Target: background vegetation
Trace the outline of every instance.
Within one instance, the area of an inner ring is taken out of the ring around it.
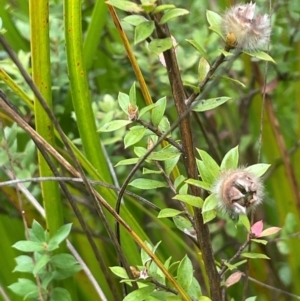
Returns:
[[[131,126],[124,126],[113,132],[96,132],[110,121],[129,119],[118,104],[128,95],[135,100],[139,110],[166,96],[165,129],[180,119],[174,103],[176,103],[176,83],[170,84],[167,70],[161,63],[158,55],[149,49],[150,38],[138,40],[134,27],[123,19],[132,14],[121,10],[116,11],[128,40],[128,45],[115,23],[113,9],[103,1],[0,0],[0,16],[2,20],[0,88],[23,117],[23,121],[13,116],[1,105],[0,118],[1,122],[0,181],[53,176],[53,169],[61,176],[92,179],[115,187],[83,185],[73,181],[61,186],[56,181],[30,182],[13,185],[1,185],[0,204],[0,300],[23,300],[7,288],[19,278],[27,278],[28,274],[13,272],[15,265],[14,258],[22,253],[10,246],[25,238],[24,224],[30,227],[35,218],[52,236],[64,223],[73,223],[69,239],[95,278],[98,291],[83,269],[71,280],[58,283],[70,292],[73,300],[123,300],[124,289],[119,279],[108,267],[120,266],[120,252],[116,250],[114,235],[115,220],[119,217],[114,210],[108,211],[107,207],[115,208],[119,190],[134,165],[116,165],[119,161],[138,157],[136,146],[147,148],[149,129],[134,146],[124,139]],[[300,299],[299,219],[300,209],[300,153],[298,149],[300,133],[300,101],[299,64],[300,46],[299,24],[300,10],[297,0],[279,0],[272,3],[257,0],[257,5],[262,12],[272,12],[272,33],[269,51],[276,64],[256,59],[246,54],[241,54],[218,68],[216,73],[240,81],[244,86],[219,76],[204,88],[205,98],[225,96],[232,98],[221,106],[205,112],[189,114],[193,140],[190,147],[205,150],[219,164],[229,150],[239,145],[239,165],[246,166],[258,163],[272,164],[265,177],[265,196],[263,204],[255,213],[254,221],[263,220],[266,227],[277,226],[282,228],[281,232],[266,245],[258,244],[253,247],[254,251],[268,256],[271,260],[255,259],[238,268],[250,276],[248,287],[244,297],[257,296],[257,300],[287,300]],[[172,186],[154,189],[139,189],[134,185],[124,187],[152,204],[147,205],[135,196],[125,194],[121,202],[121,216],[128,226],[121,226],[121,250],[129,266],[143,266],[140,251],[145,240],[154,245],[161,241],[155,254],[163,264],[169,257],[177,264],[187,255],[193,265],[194,275],[201,287],[203,294],[217,300],[216,296],[210,296],[211,279],[196,242],[177,228],[171,220],[157,218],[158,212],[152,207],[180,209],[179,202],[174,200]],[[221,38],[209,28],[205,10],[221,13],[234,2],[228,0],[206,1],[187,1],[173,0],[171,4],[187,10],[191,13],[168,21],[171,34],[177,41],[176,54],[186,94],[190,95],[199,83],[199,59],[204,56],[186,40],[193,40],[201,46],[210,65],[217,59],[224,44]],[[246,228],[234,224],[228,217],[221,214],[209,223],[210,239],[215,260],[219,263],[232,257],[247,239]],[[155,162],[142,163],[131,180],[142,178],[164,181],[169,179],[178,191],[183,179],[191,178],[185,158],[181,157],[173,171],[164,177],[144,169],[162,171]],[[240,281],[227,289],[227,299],[242,300],[246,281],[244,276]],[[38,151],[34,141],[54,159],[52,169]],[[172,132],[173,141],[182,141],[182,132],[178,125]],[[38,142],[36,133],[25,131],[27,124],[46,139]],[[34,199],[45,208],[46,220],[34,203]],[[174,264],[169,272],[175,276],[178,265]],[[62,244],[58,252],[66,252],[67,246]],[[12,61],[15,52],[20,65]],[[45,112],[45,102],[53,115]],[[266,79],[265,95],[261,93]],[[4,47],[3,36],[9,45]],[[55,125],[54,117],[62,130]],[[146,121],[151,121],[148,111]],[[192,214],[199,215],[198,208]]]

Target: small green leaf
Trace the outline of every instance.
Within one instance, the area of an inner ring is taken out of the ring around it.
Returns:
[[[175,209],[169,208],[164,208],[166,209],[162,209],[159,213],[157,217],[159,218],[163,218],[172,217],[176,216],[184,212]]]
[[[165,38],[163,39],[154,39],[150,42],[149,47],[150,50],[157,55],[158,55],[163,52],[167,50],[172,48],[173,44],[172,39],[170,38]]]
[[[123,112],[128,116],[128,109],[130,102],[129,95],[125,94],[126,93],[119,92],[118,97],[118,103]]]
[[[210,66],[206,59],[203,57],[202,56],[199,62],[198,69],[198,80],[200,83],[204,80],[210,69]]]
[[[146,130],[147,129],[142,126],[134,126],[136,127],[131,127],[129,132],[125,135],[124,140],[124,145],[125,149],[130,146],[133,145],[138,142],[144,137]]]
[[[60,227],[57,231],[50,239],[49,242],[47,249],[47,250],[51,252],[52,251],[66,239],[70,232],[72,227],[72,225],[71,223],[63,225],[61,228]]]
[[[251,52],[243,51],[244,53],[248,54],[248,55],[265,61],[269,61],[275,64],[276,64],[276,63],[272,57],[270,55],[263,51],[255,51]]]
[[[66,289],[59,287],[57,287],[51,290],[51,294],[50,301],[58,301],[56,300],[63,301],[72,301],[70,294]]]
[[[175,9],[171,9],[164,14],[159,23],[161,24],[161,25],[166,23],[171,20],[171,19],[176,18],[180,16],[186,15],[190,13],[188,10],[180,8],[173,8]]]
[[[136,26],[148,20],[144,17],[139,15],[131,15],[129,16],[128,16],[124,18],[123,17],[123,21],[124,21],[131,25]]]
[[[7,287],[10,289],[16,294],[23,297],[27,296],[31,298],[37,298],[39,295],[38,288],[36,284],[32,281],[27,279],[20,278],[17,280],[19,281]]]
[[[265,174],[265,173],[271,165],[270,164],[258,163],[260,164],[255,164],[250,166],[246,168],[246,172],[247,171],[253,174],[257,177],[260,177]]]
[[[244,301],[256,301],[257,300],[257,296],[253,296],[248,298]]]
[[[232,99],[229,97],[216,97],[218,98],[213,98],[204,100],[196,101],[192,106],[192,110],[198,112],[202,112],[206,111],[211,110],[223,104]]]
[[[243,226],[244,225],[248,232],[250,232],[250,222],[247,216],[248,215],[241,214],[239,217],[239,224],[240,222]]]
[[[151,35],[155,27],[155,25],[153,21],[148,21],[141,23],[137,26],[136,25],[134,39],[134,44],[137,44],[143,41]]]
[[[109,267],[112,272],[119,277],[122,278],[126,279],[129,278],[124,268],[117,266],[113,267]]]
[[[160,174],[163,173],[159,170],[152,170],[147,168],[143,168],[143,174]]]
[[[37,274],[47,265],[50,260],[50,258],[49,254],[43,254],[37,261],[35,264],[34,268],[32,272],[34,276],[35,278]]]
[[[100,129],[97,130],[100,132],[110,132],[115,131],[121,128],[126,126],[133,122],[130,120],[113,120],[115,121],[111,121],[102,126]]]
[[[187,39],[185,40],[194,47],[206,60],[207,61],[209,60],[208,56],[206,52],[202,47],[202,46],[197,43],[196,41]]]
[[[199,300],[199,299],[202,295],[201,287],[200,286],[198,282],[195,277],[193,277],[192,282],[190,286],[187,291],[188,295],[193,299],[191,300]]]
[[[199,197],[191,195],[185,194],[180,194],[176,195],[172,198],[178,200],[191,205],[195,207],[202,208],[203,204],[203,200]]]
[[[219,202],[217,195],[214,193],[211,194],[205,199],[202,211],[203,212],[214,210],[217,206],[218,204],[218,200]]]
[[[52,256],[50,260],[50,264],[57,268],[63,269],[67,269],[73,266],[78,264],[78,261],[70,254],[64,253],[60,253],[62,254],[57,254]]]
[[[136,82],[134,82],[131,87],[129,93],[129,100],[131,105],[136,106]]]
[[[139,160],[139,158],[132,158],[128,159],[125,159],[118,162],[115,166],[131,165],[136,164]]]
[[[45,249],[45,247],[44,243],[40,242],[24,241],[17,241],[12,247],[18,250],[25,252],[30,252],[41,251]]]
[[[158,126],[158,128],[163,134],[169,131],[170,127],[170,123],[167,117],[165,116],[163,116]],[[170,132],[167,136],[167,137],[171,137],[171,133]]]
[[[211,156],[206,152],[202,150],[197,149],[198,152],[201,157],[202,160],[209,171],[214,179],[216,179],[219,175],[220,171],[220,167],[219,166]]]
[[[17,257],[16,256],[15,260],[17,264],[13,271],[14,273],[15,271],[22,272],[27,272],[32,273],[33,268],[34,268],[33,260],[30,256],[22,255],[21,255]]]
[[[175,226],[180,230],[184,232],[185,230],[189,230],[190,231],[194,230],[192,225],[190,221],[186,218],[182,216],[174,216],[173,219]]]
[[[155,14],[161,12],[165,10],[167,10],[171,9],[176,8],[176,6],[172,4],[162,4],[164,5],[159,5],[153,10],[152,14]]]
[[[211,185],[215,182],[215,177],[213,177],[213,176],[204,163],[204,162],[198,159],[196,159],[196,162],[198,170],[203,181]]]
[[[168,160],[164,161],[165,169],[166,174],[169,176],[174,168],[177,164],[179,160],[180,156],[178,156],[173,158],[167,159]]]
[[[202,212],[204,224],[205,224],[214,219],[217,215],[217,214],[216,210],[209,210],[211,211]]]
[[[150,284],[146,286],[138,289],[128,294],[123,300],[124,301],[131,301],[144,300],[148,296],[155,290],[155,286],[151,284]]]
[[[235,147],[227,152],[223,159],[220,167],[222,171],[230,169],[236,169],[238,166],[239,155],[238,146]]]
[[[246,258],[257,259],[270,259],[269,257],[264,254],[259,253],[255,253],[245,252],[246,253],[242,253],[241,256]]]
[[[223,36],[221,27],[222,21],[222,17],[216,13],[212,11],[208,10],[207,10],[206,14],[207,20],[210,25],[209,29],[210,29],[216,33],[224,40],[225,40]]]
[[[237,268],[239,266],[247,262],[246,258],[245,260],[240,261],[234,264],[231,264],[225,261],[224,264],[225,265],[227,266],[229,270],[233,270]]]
[[[135,153],[138,158],[139,156],[139,158],[144,156],[147,152],[147,149],[143,147],[134,147],[134,153]]]
[[[150,105],[149,105],[141,109],[139,113],[139,118],[140,118],[146,113],[159,105],[160,104],[155,103]]]
[[[157,102],[155,103],[159,105],[153,109],[152,112],[151,116],[153,125],[157,128],[165,112],[166,106],[166,97],[163,97],[156,101]]]
[[[142,9],[135,3],[130,1],[120,0],[107,0],[106,3],[107,4],[111,5],[119,9],[127,12],[138,13],[142,11]]]
[[[212,191],[212,187],[209,183],[202,181],[193,179],[190,179],[186,180],[186,183],[193,185],[197,187],[199,187],[207,191]]]
[[[177,272],[177,280],[178,282],[185,291],[187,291],[192,283],[193,277],[193,267],[190,259],[186,256],[180,261]]]
[[[149,179],[140,178],[132,181],[129,185],[137,188],[146,190],[159,188],[168,186],[166,184],[166,183],[160,181]]]
[[[151,160],[159,161],[163,161],[174,158],[178,157],[182,154],[177,149],[173,147],[167,146],[167,147],[157,152],[154,152],[149,155],[148,159]]]
[[[246,86],[246,85],[240,81],[226,76],[219,76],[222,78],[226,80],[230,81],[239,85],[243,87],[244,89]]]
[[[32,231],[35,236],[40,242],[44,242],[46,241],[45,232],[45,231],[41,225],[35,220],[34,220],[32,224]]]
[[[269,242],[267,240],[257,239],[251,239],[251,241],[261,244],[265,245]]]

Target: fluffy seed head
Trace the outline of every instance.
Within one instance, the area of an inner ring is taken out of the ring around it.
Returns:
[[[218,179],[216,180],[213,191],[217,194],[219,201],[219,208],[224,211],[228,213],[231,217],[235,218],[240,214],[245,214],[249,213],[255,209],[262,201],[264,193],[264,188],[262,182],[262,180],[244,169],[237,169],[235,170],[230,170],[222,172]]]
[[[226,38],[226,44],[232,48],[236,47],[245,50],[255,50],[260,49],[266,45],[269,41],[271,32],[270,18],[267,14],[255,16],[255,12],[256,4],[251,2],[247,4],[239,4],[234,6],[230,8],[224,13],[222,26],[223,28],[223,32]],[[232,45],[233,36],[235,39],[235,45]]]

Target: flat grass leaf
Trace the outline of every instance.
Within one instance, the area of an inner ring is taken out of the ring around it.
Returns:
[[[186,256],[180,261],[177,272],[177,281],[185,291],[187,291],[192,283],[193,277],[193,267],[190,259]]]
[[[238,166],[239,155],[238,146],[235,147],[231,149],[231,150],[227,152],[223,159],[220,167],[222,171],[230,169],[236,169]]]
[[[202,56],[199,62],[198,69],[198,81],[201,83],[205,78],[210,69],[210,66],[206,59],[203,57]]]
[[[159,5],[153,10],[152,14],[155,14],[161,12],[165,10],[167,10],[171,9],[176,8],[176,6],[172,4],[162,4],[164,5]]]
[[[187,39],[185,40],[194,47],[208,62],[208,59],[209,61],[208,56],[206,52],[202,47],[202,46],[197,43],[196,41]]]
[[[124,21],[129,24],[135,26],[136,26],[148,20],[144,17],[139,15],[131,15],[129,16],[128,16],[124,18],[123,17],[123,21]]]
[[[130,131],[125,135],[124,139],[124,143],[125,149],[130,146],[138,142],[144,137],[146,130],[147,129],[141,126],[139,126],[137,127],[130,128]]]
[[[170,20],[176,18],[180,16],[186,15],[190,13],[188,10],[180,8],[175,8],[166,12],[161,19],[159,23],[161,24],[161,25],[166,23]]]
[[[142,11],[142,10],[137,4],[130,1],[118,0],[107,0],[106,3],[115,7],[119,9],[127,12],[138,13]]]
[[[269,236],[275,234],[281,230],[281,228],[279,227],[272,227],[268,228],[262,231],[260,235],[258,236],[260,237],[264,237]]]
[[[181,201],[195,207],[202,208],[203,204],[203,200],[199,197],[193,196],[194,195],[183,194],[180,194],[176,195],[172,198]]]
[[[157,217],[159,218],[163,218],[172,217],[176,216],[184,212],[175,209],[169,208],[164,208],[166,209],[162,209],[159,213]]]
[[[118,162],[115,166],[131,165],[136,164],[139,160],[139,158],[132,158],[128,159],[125,159]]]
[[[157,55],[158,55],[163,52],[167,50],[172,48],[173,44],[172,39],[170,38],[165,38],[163,39],[154,39],[150,42],[149,47],[150,50]]]
[[[255,259],[270,259],[269,257],[264,254],[260,253],[254,253],[244,252],[246,253],[242,253],[241,256],[246,258]]]
[[[206,14],[207,20],[210,25],[209,29],[210,29],[216,33],[224,40],[225,40],[223,35],[222,32],[221,26],[222,22],[222,17],[218,14],[212,11],[208,10],[207,9]]]
[[[122,278],[126,279],[129,278],[124,268],[117,266],[113,266],[115,267],[109,267],[112,272],[119,277]]]
[[[151,116],[152,122],[155,127],[158,127],[159,124],[162,119],[163,115],[165,114],[166,104],[166,97],[163,97],[156,101],[156,105],[157,104],[159,105],[153,109],[152,112]]]
[[[199,150],[197,149],[198,152],[201,157],[202,160],[214,179],[218,177],[220,172],[220,168],[219,166],[211,156],[206,152],[202,150]]]
[[[139,118],[140,118],[146,113],[159,105],[160,104],[155,103],[150,105],[149,105],[143,108],[139,111]]]
[[[123,300],[124,301],[134,301],[143,300],[147,297],[155,290],[155,286],[151,284],[144,287],[138,289],[128,294]]]
[[[110,132],[115,131],[121,128],[126,126],[131,123],[133,122],[129,120],[113,120],[115,121],[111,121],[105,124],[99,129],[97,130],[100,132]]]
[[[192,110],[198,112],[202,112],[206,111],[211,110],[223,104],[232,99],[229,97],[216,97],[218,98],[214,98],[203,100],[202,100],[195,102],[192,106]]]
[[[160,181],[149,179],[144,179],[139,178],[141,179],[136,179],[130,183],[129,184],[129,185],[137,188],[146,190],[159,188],[164,187],[168,186],[167,185],[166,183]]]
[[[247,171],[252,173],[253,174],[257,177],[260,177],[265,174],[265,173],[271,165],[270,164],[258,163],[259,164],[255,164],[250,166],[246,168]]]
[[[140,23],[135,29],[134,40],[134,44],[137,44],[143,41],[151,35],[155,27],[155,25],[153,21],[145,21],[147,22]]]
[[[26,241],[17,241],[12,247],[18,250],[25,252],[30,252],[41,251],[45,249],[45,247],[44,243],[40,242]]]
[[[241,278],[243,274],[242,272],[238,271],[234,273],[229,276],[226,280],[226,287],[229,287],[233,285],[238,282]]]
[[[212,187],[209,183],[202,181],[193,179],[189,179],[185,181],[185,182],[194,186],[199,187],[207,191],[212,191]]]
[[[272,57],[270,55],[263,51],[255,51],[251,52],[243,51],[244,53],[248,54],[248,55],[265,61],[269,61],[275,64],[276,64],[276,63]]]

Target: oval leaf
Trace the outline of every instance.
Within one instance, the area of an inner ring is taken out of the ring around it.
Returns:
[[[185,291],[187,291],[192,283],[193,277],[193,267],[190,259],[186,256],[180,261],[177,272],[177,280],[178,282]]]
[[[210,69],[210,66],[206,59],[203,57],[202,56],[199,62],[198,71],[198,81],[201,83],[205,78]]]
[[[268,228],[264,230],[261,232],[259,237],[264,237],[269,236],[275,234],[281,230],[281,228],[279,227],[271,227],[269,228]]]
[[[148,21],[141,23],[135,28],[134,43],[137,44],[149,37],[152,33],[155,27],[154,22],[152,21]]]
[[[264,254],[258,253],[252,253],[244,252],[246,253],[242,253],[241,256],[246,258],[257,259],[270,259],[269,257]]]
[[[149,49],[157,55],[158,55],[163,52],[173,47],[173,43],[171,38],[166,38],[164,39],[154,39],[150,42],[149,47]]]
[[[113,121],[107,122],[106,124],[101,127],[98,131],[101,132],[110,132],[115,131],[123,127],[124,127],[129,124],[133,122],[129,120],[115,120]]]
[[[203,204],[203,200],[199,197],[191,195],[185,194],[179,194],[173,197],[173,199],[175,199],[191,205],[195,207],[202,208]]]
[[[180,16],[189,14],[189,11],[185,9],[179,8],[175,8],[166,12],[163,16],[160,21],[160,24],[164,24],[168,22],[170,20],[174,18],[176,18]]]
[[[196,103],[192,105],[192,110],[198,112],[202,112],[206,111],[211,110],[223,104],[232,99],[229,97],[216,97],[218,98],[213,98],[205,100],[203,100],[195,102]]]
[[[225,40],[223,36],[221,27],[222,21],[222,17],[216,13],[212,11],[208,10],[207,10],[206,14],[207,20],[210,25],[209,29],[210,29],[216,33]]]
[[[123,300],[124,301],[130,301],[145,300],[147,296],[148,296],[155,290],[155,286],[153,285],[147,285],[147,286],[140,288],[128,294]]]
[[[230,169],[236,169],[238,166],[239,154],[238,150],[238,146],[236,146],[236,147],[232,149],[228,152],[227,152],[222,161],[221,166],[220,166],[222,171]]]
[[[265,174],[265,173],[271,165],[270,164],[258,163],[260,164],[255,164],[250,166],[246,168],[247,171],[252,173],[253,174],[257,177],[260,177]]]
[[[238,282],[241,278],[243,274],[242,272],[238,271],[234,273],[229,276],[226,280],[226,287],[229,287]]]
[[[199,45],[196,41],[187,39],[185,40],[194,47],[208,62],[208,56],[204,49],[203,49],[201,45]]]
[[[158,217],[158,218],[162,218],[173,217],[178,215],[184,212],[174,209],[170,208],[166,208],[164,209],[163,209],[159,212]]]
[[[214,193],[213,193],[210,195],[205,199],[202,212],[210,211],[216,208],[218,204],[218,200],[219,202],[217,195]]]
[[[142,127],[133,127],[135,128],[131,128],[129,132],[125,135],[124,139],[124,143],[125,149],[130,146],[138,142],[144,137],[146,130],[146,128]]]
[[[187,183],[193,185],[197,187],[199,187],[207,191],[212,191],[212,188],[210,184],[206,182],[198,180],[193,179],[189,179],[185,181]]]
[[[152,117],[152,122],[155,127],[158,127],[159,124],[162,119],[163,116],[165,112],[166,106],[166,97],[163,97],[156,101],[156,103],[158,106],[153,109],[152,112],[151,119]]]
[[[107,4],[111,5],[119,9],[124,11],[129,12],[137,13],[142,11],[142,9],[135,3],[130,1],[118,0],[107,0],[106,3]]]
[[[272,57],[270,55],[263,51],[255,51],[251,52],[243,51],[244,53],[248,54],[248,55],[262,60],[269,61],[275,64],[276,64],[276,63]]]
[[[154,189],[168,186],[166,184],[166,183],[160,181],[149,179],[144,179],[139,178],[141,179],[136,179],[130,183],[128,184],[131,186],[141,189]]]

